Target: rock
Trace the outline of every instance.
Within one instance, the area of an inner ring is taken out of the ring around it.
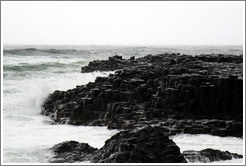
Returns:
[[[131,128],[164,121],[169,118],[177,119],[173,128],[171,125],[172,133],[183,132],[196,134],[203,133],[224,136],[231,136],[242,137],[243,133],[242,125],[243,119],[243,82],[242,78],[243,70],[242,56],[224,55],[208,55],[194,56],[175,54],[168,54],[148,55],[144,57],[125,59],[118,55],[111,57],[107,60],[97,60],[90,63],[82,68],[82,72],[103,71],[111,71],[116,70],[116,72],[108,77],[97,77],[95,81],[66,91],[56,91],[48,96],[42,106],[41,115],[50,116],[53,121],[58,124],[66,123],[76,125],[85,125],[108,126],[109,129],[118,129]],[[185,121],[191,118],[196,126],[192,125],[178,124],[180,119]],[[226,124],[225,121],[231,121],[235,124]],[[202,123],[194,120],[202,120],[207,119]],[[102,115],[107,114],[102,120]],[[215,122],[208,122],[215,119]]]
[[[122,60],[122,56],[116,55],[112,57],[107,58],[109,59],[107,60],[112,61],[114,62],[116,60]]]
[[[120,132],[112,137],[106,141],[104,146],[98,150],[89,146],[88,144],[75,142],[76,141],[70,141],[62,143],[56,145],[51,148],[56,154],[50,162],[67,162],[65,163],[80,161],[89,161],[95,163],[186,163],[186,161],[182,155],[181,155],[179,147],[165,134],[165,129],[158,127],[152,127],[148,126],[138,130],[128,130]]]
[[[165,135],[164,132],[165,130],[159,127],[151,127],[149,126],[144,128],[137,131],[131,130],[121,132],[115,135],[105,142],[105,144],[99,151],[96,156],[92,161],[95,162],[104,162],[109,163],[111,162],[130,163],[182,163],[186,162],[180,154],[180,150],[173,141],[168,138],[168,135]]]
[[[122,56],[116,55],[112,57],[109,57],[107,61],[103,60],[104,61],[96,60],[91,62],[86,66],[82,67],[81,70],[82,73],[86,72],[101,71],[113,71],[119,69],[123,69],[123,68],[131,66],[134,62],[135,58],[133,57],[131,57],[128,61],[127,59],[123,59]]]
[[[225,136],[223,137],[228,136],[227,131],[227,129],[223,128],[215,128],[217,129],[212,129],[211,131],[211,135],[223,136]]]
[[[62,163],[66,162],[67,163],[71,163],[81,161],[89,160],[92,153],[98,150],[97,148],[94,148],[89,145],[86,143],[81,143],[74,141],[67,141],[55,145],[51,148],[49,149],[52,150],[55,154],[55,155],[50,161],[50,162],[55,163]]]
[[[71,141],[56,145],[52,149],[56,155],[50,162],[78,162],[83,161],[98,162],[102,163],[106,162],[119,163],[127,162],[132,163],[173,163],[186,162],[175,143],[167,137],[179,133],[202,134],[209,134],[221,136],[228,136],[243,137],[243,56],[225,55],[208,55],[194,56],[164,53],[166,54],[148,55],[144,57],[125,59],[121,56],[117,55],[111,57],[107,60],[96,60],[91,62],[86,66],[82,67],[81,72],[106,71],[116,71],[108,77],[97,77],[96,80],[85,85],[80,85],[73,89],[66,91],[55,91],[46,98],[41,108],[41,114],[50,117],[54,124],[62,124],[66,123],[74,125],[106,126],[110,129],[122,129],[126,130],[119,133],[110,138],[100,150],[89,146],[88,144]],[[183,155],[191,161],[197,158],[204,162],[209,162],[232,157],[241,157],[240,155],[208,149],[198,152],[194,151],[186,152]]]
[[[131,59],[129,60],[134,61],[135,60],[135,56],[133,56],[129,58]]]
[[[209,130],[205,130],[207,129],[201,127],[199,128],[189,127],[185,127],[183,131],[184,133],[191,134],[209,134]]]
[[[239,154],[233,153],[231,153],[227,151],[222,151],[208,148],[200,151],[196,151],[192,150],[184,151],[182,154],[188,162],[194,163],[195,162],[207,163],[215,161],[226,160],[231,160],[233,158],[243,158],[243,156]]]

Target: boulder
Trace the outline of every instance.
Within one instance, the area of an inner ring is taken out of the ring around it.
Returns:
[[[157,127],[151,127],[149,126],[137,131],[131,130],[121,132],[115,135],[105,142],[105,145],[98,152],[95,157],[92,161],[95,162],[104,162],[108,163],[112,162],[123,163],[182,163],[186,162],[180,154],[180,150],[172,140],[168,138],[168,136],[163,128]]]
[[[50,161],[50,162],[55,163],[70,163],[82,161],[86,161],[90,159],[92,153],[98,150],[97,148],[94,148],[89,145],[86,143],[81,143],[74,141],[67,141],[55,145],[51,148],[49,149],[55,153],[55,155]]]
[[[181,155],[179,147],[170,139],[163,128],[157,127],[152,127],[148,126],[141,129],[128,130],[119,132],[106,141],[104,146],[98,150],[89,146],[88,144],[75,142],[76,141],[70,141],[58,144],[52,147],[51,149],[56,155],[49,162],[60,162],[69,163],[79,161],[89,161],[95,163],[186,163],[186,161],[182,155]]]
[[[215,161],[226,160],[231,160],[233,158],[243,158],[243,156],[239,154],[235,153],[231,153],[227,151],[222,151],[214,149],[212,149],[208,148],[200,151],[196,151],[192,150],[184,151],[182,154],[188,162],[194,163],[195,162],[203,163],[207,163]]]

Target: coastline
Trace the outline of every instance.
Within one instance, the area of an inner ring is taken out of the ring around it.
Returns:
[[[82,68],[82,72],[103,71],[108,71],[117,70],[114,74],[110,74],[109,77],[98,77],[94,83],[89,83],[67,91],[56,91],[50,95],[43,105],[42,114],[50,116],[54,123],[66,123],[75,125],[106,126],[110,129],[133,130],[147,125],[158,126],[164,129],[168,135],[173,135],[179,133],[202,134],[209,134],[221,136],[231,136],[242,137],[242,60],[242,56],[216,55],[210,55],[192,56],[176,54],[160,54],[155,56],[150,55],[136,59],[132,57],[129,59],[124,59],[120,56],[111,57],[107,60],[90,62],[89,65]],[[214,103],[215,98],[219,98],[218,103]]]

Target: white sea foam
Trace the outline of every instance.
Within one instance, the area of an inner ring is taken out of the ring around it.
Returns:
[[[73,140],[86,143],[94,147],[99,148],[103,146],[105,141],[118,131],[114,130],[109,130],[105,127],[88,127],[82,126],[60,125],[51,125],[47,123],[50,119],[39,116],[29,118],[31,117],[20,117],[17,119],[12,119],[4,122],[3,126],[9,126],[4,130],[3,145],[3,149],[4,155],[3,161],[7,163],[8,162],[33,163],[40,162],[46,162],[52,157],[52,153],[48,149],[54,145],[61,142],[66,141]]]
[[[86,83],[94,81],[97,76],[106,76],[111,72],[94,72],[92,73],[76,73],[58,74],[48,73],[46,74],[34,75],[30,78],[7,80],[4,83],[4,91],[14,89],[13,93],[8,92],[3,94],[3,163],[40,163],[47,162],[52,156],[51,152],[47,149],[58,143],[65,141],[73,140],[81,142],[89,143],[91,146],[99,148],[104,145],[104,141],[109,138],[117,132],[116,130],[109,130],[105,127],[89,127],[65,125],[50,125],[50,118],[40,115],[40,106],[49,93],[51,93],[56,90],[67,90]]]

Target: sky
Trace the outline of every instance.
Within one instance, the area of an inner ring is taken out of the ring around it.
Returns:
[[[155,1],[74,1],[71,2],[67,1],[24,1],[20,2],[16,1],[2,1],[1,8],[2,44],[29,44],[34,45],[38,44],[49,45],[243,45],[245,25],[244,19],[245,11],[245,2],[199,2],[185,1],[181,2]]]

